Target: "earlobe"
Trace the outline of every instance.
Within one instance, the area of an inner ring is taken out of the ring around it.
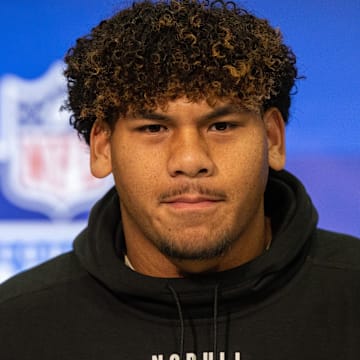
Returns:
[[[104,123],[99,122],[95,122],[92,128],[90,136],[90,167],[92,175],[98,178],[103,178],[107,176],[112,172],[111,151],[111,146],[110,142],[111,138],[111,131],[108,125]]]
[[[286,154],[285,141],[285,123],[282,116],[280,111],[276,108],[270,108],[265,112],[264,117],[264,122],[266,130],[267,135],[268,147],[268,159],[269,165],[272,169],[277,170],[282,170],[285,165]]]

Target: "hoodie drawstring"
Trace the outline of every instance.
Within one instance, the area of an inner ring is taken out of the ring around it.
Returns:
[[[183,360],[184,351],[184,347],[185,329],[183,313],[180,300],[178,294],[172,286],[168,284],[168,287],[174,299],[176,304],[179,317],[180,325],[180,341],[179,345],[180,349],[180,360]],[[218,294],[219,284],[216,284],[214,291],[213,315],[213,350],[214,360],[216,360],[218,356],[217,355],[217,334],[218,312]]]
[[[213,332],[214,330],[213,339],[213,349],[215,360],[217,359],[217,332],[218,312],[218,292],[219,284],[216,284],[215,288],[214,289],[214,297],[213,316]]]
[[[180,323],[181,330],[180,341],[180,360],[183,360],[184,348],[184,331],[185,331],[183,314],[180,301],[178,295],[175,290],[171,285],[167,285],[170,290],[173,296],[177,307]]]

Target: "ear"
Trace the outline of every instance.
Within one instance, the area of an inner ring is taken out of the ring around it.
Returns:
[[[280,111],[276,108],[269,108],[265,113],[263,117],[264,122],[267,136],[268,146],[268,159],[269,165],[272,169],[277,170],[282,170],[285,165],[286,154],[285,143],[285,123],[282,116]]]
[[[110,142],[111,138],[111,131],[109,127],[106,123],[100,122],[95,122],[92,128],[90,136],[90,167],[92,175],[98,178],[102,178],[108,176],[112,172],[111,151],[111,146]]]

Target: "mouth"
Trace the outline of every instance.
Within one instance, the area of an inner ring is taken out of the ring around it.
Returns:
[[[171,197],[162,202],[164,204],[175,210],[188,210],[192,211],[201,210],[211,209],[218,205],[219,203],[224,201],[224,199],[217,197],[206,196],[198,195],[183,195],[181,196]]]

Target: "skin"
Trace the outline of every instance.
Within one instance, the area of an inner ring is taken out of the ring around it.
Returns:
[[[284,123],[280,113],[276,108],[271,108],[261,116],[256,113],[242,111],[229,103],[219,102],[211,108],[206,101],[192,102],[183,97],[167,104],[165,109],[158,108],[149,113],[130,115],[119,119],[112,132],[104,123],[95,123],[91,135],[90,150],[91,170],[94,176],[101,178],[112,173],[119,196],[128,257],[135,270],[146,275],[158,277],[181,277],[194,274],[231,269],[249,261],[260,255],[271,240],[271,224],[264,214],[264,193],[268,177],[269,166],[278,171],[284,167],[285,158]]]

